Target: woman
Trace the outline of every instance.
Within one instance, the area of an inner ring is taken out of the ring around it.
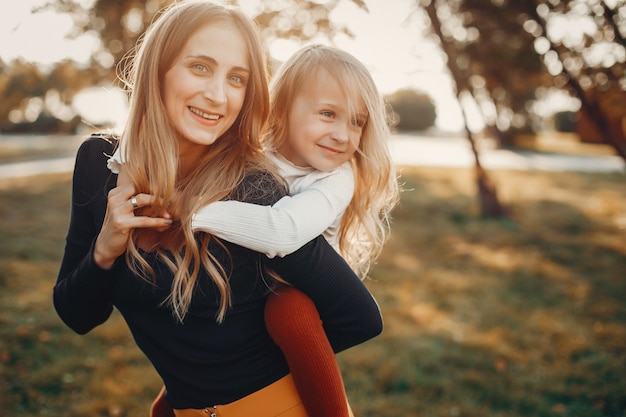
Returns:
[[[321,236],[287,257],[270,259],[249,249],[218,240],[206,233],[192,233],[191,214],[210,202],[226,198],[267,205],[275,202],[286,192],[260,148],[259,136],[267,118],[269,102],[264,55],[254,24],[240,12],[208,3],[177,3],[162,13],[145,35],[137,49],[128,83],[131,93],[129,118],[120,142],[131,184],[116,187],[116,178],[105,165],[117,142],[93,136],[80,147],[74,172],[72,211],[65,251],[54,292],[55,309],[70,328],[82,334],[105,322],[115,306],[123,315],[137,343],[163,379],[167,400],[177,415],[247,416],[251,406],[256,416],[305,416],[283,355],[266,332],[263,311],[273,277],[278,277],[305,292],[315,303],[334,351],[340,351],[373,337],[382,331],[382,322],[377,305],[357,276]]]

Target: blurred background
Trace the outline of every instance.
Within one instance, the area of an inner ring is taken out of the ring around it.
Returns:
[[[45,0],[28,0],[5,8],[2,18],[0,57],[6,66],[9,83],[6,96],[13,100],[5,103],[7,110],[2,112],[3,131],[12,131],[8,124],[33,123],[40,117],[50,117],[69,123],[77,115],[90,124],[120,124],[125,117],[124,98],[115,81],[115,66],[143,31],[157,9],[169,2],[165,1],[131,2],[60,2],[49,6]],[[402,89],[417,89],[428,94],[433,103],[449,110],[438,115],[435,122],[432,110],[423,123],[458,131],[461,127],[460,115],[441,53],[435,44],[424,35],[424,22],[412,1],[400,0],[388,5],[383,0],[368,3],[347,1],[295,2],[265,2],[253,0],[240,2],[240,6],[261,25],[270,57],[278,64],[306,42],[332,43],[349,51],[364,61],[375,77],[381,91],[388,95]],[[70,131],[76,127],[74,122],[62,130]],[[47,27],[46,36],[41,36],[41,27]],[[104,102],[108,106],[94,105],[95,101]],[[19,92],[12,84],[22,84]],[[27,77],[32,85],[23,85]]]
[[[221,3],[237,4],[259,23],[270,57],[277,65],[302,45],[313,42],[330,43],[350,51],[365,63],[399,116],[398,130],[421,130],[432,127],[448,131],[462,131],[466,123],[473,132],[487,128],[500,145],[512,145],[516,136],[548,129],[580,133],[585,141],[623,143],[624,88],[626,14],[621,0],[529,1],[321,0],[241,0]],[[0,131],[4,133],[44,132],[51,133],[75,133],[84,126],[119,126],[125,118],[125,98],[116,79],[116,67],[166,0],[133,1],[75,0],[25,0],[3,5],[0,20],[0,48],[1,82]],[[611,138],[602,138],[605,128],[612,132]]]
[[[366,64],[395,115],[391,150],[400,170],[403,187],[402,203],[395,213],[391,239],[367,283],[382,307],[386,325],[383,336],[338,356],[356,416],[626,416],[626,42],[626,1],[618,0],[241,0],[216,2],[237,5],[258,23],[274,68],[304,44],[318,42],[343,47]],[[0,306],[0,416],[143,416],[161,384],[117,316],[87,336],[75,336],[61,323],[51,305],[50,293],[61,257],[68,216],[72,164],[76,148],[91,131],[120,131],[127,109],[126,95],[116,77],[122,59],[167,0],[2,0],[0,10]]]

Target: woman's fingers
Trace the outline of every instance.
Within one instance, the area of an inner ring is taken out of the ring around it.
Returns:
[[[128,218],[130,228],[159,228],[168,227],[172,222],[170,214],[166,212],[162,212],[160,216],[145,215],[145,210],[137,211],[138,209],[151,207],[158,202],[155,196],[148,194],[139,193],[130,197],[125,205],[129,208],[133,215]]]
[[[152,206],[157,199],[150,194],[136,193],[134,186],[129,184],[112,189],[108,195],[107,211],[105,215],[104,221],[94,247],[94,255],[96,263],[104,268],[108,268],[114,264],[115,260],[125,252],[132,229],[150,228],[160,231],[164,231],[171,225],[172,221],[170,215],[158,216],[144,216],[141,209],[138,213],[136,210]]]
[[[108,197],[109,209],[121,208],[125,213],[129,215],[139,209],[143,208],[147,208],[157,204],[163,203],[153,195],[144,193],[137,193],[134,186],[131,184],[125,184],[112,189],[109,193]],[[142,213],[134,213],[137,214],[144,214]]]
[[[137,196],[132,196],[130,200],[129,200],[134,210],[138,209],[140,206],[137,199]]]
[[[134,220],[128,221],[132,228],[138,229],[141,228],[156,228],[156,229],[169,227],[172,223],[172,220],[169,218],[160,217],[142,216],[134,216]]]

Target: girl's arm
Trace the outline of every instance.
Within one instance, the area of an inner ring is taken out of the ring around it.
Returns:
[[[271,206],[258,205],[231,200],[215,202],[204,207],[192,216],[192,226],[193,230],[208,232],[222,239],[265,254],[271,258],[277,256],[282,257],[295,251],[330,227],[343,213],[350,202],[354,191],[354,181],[351,169],[346,165],[327,176],[316,181],[302,191],[292,196],[286,196]]]
[[[363,283],[342,257],[330,245],[323,236],[318,236],[294,252],[283,257],[268,258],[259,256],[264,265],[307,295],[315,304],[328,339],[335,353],[341,351],[370,339],[381,333],[383,324],[380,310],[375,300]],[[251,184],[255,189],[270,190],[276,187],[275,180],[268,175]],[[269,205],[278,200],[282,196],[247,201],[261,205]]]

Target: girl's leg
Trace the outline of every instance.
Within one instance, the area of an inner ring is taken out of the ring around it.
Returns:
[[[314,304],[305,294],[294,288],[284,286],[269,296],[265,310],[265,322],[270,335],[284,353],[303,404],[311,417],[346,417],[350,415],[342,377],[333,351],[324,331],[319,314]]]
[[[150,413],[150,417],[175,417],[174,411],[169,405],[165,399],[164,395],[165,393],[165,387],[162,388],[158,395],[153,402],[151,406]]]

